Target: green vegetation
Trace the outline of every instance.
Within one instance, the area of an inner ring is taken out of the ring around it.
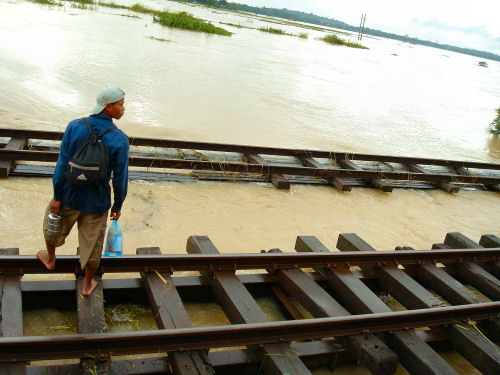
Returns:
[[[34,2],[39,4],[55,6],[62,6],[62,4],[57,2],[53,0],[31,0]]]
[[[222,24],[235,27],[239,28],[243,28],[252,29],[254,28],[243,26],[240,24],[236,24],[224,22],[220,22],[218,23]]]
[[[99,1],[98,4],[98,5],[103,6],[110,8],[123,9],[128,9],[128,7],[114,3],[115,2],[103,2]]]
[[[154,14],[158,12],[148,8],[147,8],[142,5],[138,3],[135,3],[132,7],[128,8],[132,11],[139,13],[150,14]]]
[[[329,34],[319,39],[322,40],[328,43],[338,45],[344,45],[349,47],[365,49],[369,49],[366,47],[357,43],[355,43],[349,42],[341,38],[334,34]]]
[[[261,30],[259,31],[265,32],[282,35],[291,35],[293,34],[286,33],[284,30],[276,28],[268,27],[262,27],[258,29]]]
[[[154,37],[155,36],[149,36],[146,38],[150,39],[163,42],[172,42],[172,41],[167,39]]]
[[[126,9],[134,12],[153,15],[153,21],[167,27],[178,28],[186,30],[196,31],[214,34],[230,36],[232,33],[224,29],[215,26],[209,22],[194,17],[190,14],[185,12],[174,13],[166,11],[157,11],[146,7],[138,3],[137,3],[130,7],[117,4],[113,2],[94,2],[94,0],[67,0],[77,4],[76,7],[85,8],[89,5],[95,5],[93,4],[116,9]],[[52,0],[31,0],[31,1],[42,4],[51,5],[62,5]]]
[[[105,309],[105,314],[106,320],[109,325],[124,323],[133,323],[138,329],[139,325],[139,319],[143,316],[147,314],[151,314],[151,310],[144,307],[140,305],[131,303],[121,304],[113,306],[107,306]]]
[[[302,32],[303,33],[299,33],[298,36],[300,38],[307,39],[308,37],[308,33]]]
[[[274,17],[333,28],[357,32],[359,28],[336,19],[319,16],[309,13],[291,10],[284,8],[282,9],[252,6],[244,4],[227,2],[226,0],[177,0],[178,2],[191,3],[195,2],[206,5],[210,1],[213,7],[218,7],[243,13],[249,13]],[[474,56],[491,60],[500,61],[500,56],[492,53],[473,49],[459,47],[422,40],[418,38],[414,38],[407,35],[404,36],[386,32],[377,29],[365,28],[364,34],[398,40],[405,42],[427,46]],[[305,25],[297,23],[295,26],[310,28],[309,25]],[[293,24],[289,20],[286,24]],[[331,31],[323,28],[322,31]]]
[[[496,135],[500,135],[500,107],[496,110],[497,114],[497,117],[490,123],[490,127],[489,129],[491,133]]]
[[[167,27],[171,27],[214,34],[225,35],[229,36],[233,34],[232,33],[224,29],[215,26],[200,19],[194,17],[186,12],[172,13],[166,11],[160,12],[155,11],[153,14],[153,21]]]
[[[488,67],[488,64],[484,61],[480,61],[478,64],[479,66],[484,67]]]

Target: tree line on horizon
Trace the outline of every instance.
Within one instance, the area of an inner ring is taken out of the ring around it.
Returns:
[[[230,10],[241,11],[302,22],[356,32],[358,31],[358,27],[350,25],[344,22],[334,19],[294,10],[252,6],[244,4],[228,2],[225,0],[178,0],[182,2],[203,4],[212,7],[224,8]],[[443,44],[412,37],[390,33],[375,29],[365,28],[363,33],[369,35],[397,40],[413,44],[422,45],[488,59],[496,61],[500,61],[500,56],[489,52]]]

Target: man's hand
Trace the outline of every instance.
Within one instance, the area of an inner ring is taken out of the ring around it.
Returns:
[[[52,199],[50,203],[50,208],[51,212],[55,213],[56,214],[60,214],[61,205],[61,201],[57,201],[53,199]]]
[[[118,220],[120,217],[121,213],[120,211],[116,211],[112,209],[111,210],[110,216],[111,220]]]

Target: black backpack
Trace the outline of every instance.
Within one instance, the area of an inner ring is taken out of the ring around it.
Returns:
[[[67,181],[74,185],[85,186],[92,186],[107,182],[109,161],[109,155],[108,150],[102,139],[103,135],[117,128],[116,125],[107,129],[103,132],[99,134],[92,129],[86,118],[83,118],[90,132],[89,136],[85,139],[80,147],[69,161],[66,176]]]

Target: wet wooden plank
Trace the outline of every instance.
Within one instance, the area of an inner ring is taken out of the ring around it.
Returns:
[[[500,247],[500,238],[494,235],[482,235],[479,242],[479,245],[486,248],[496,247]],[[487,262],[480,264],[498,279],[500,279],[500,261],[496,261],[494,262]]]
[[[216,351],[208,353],[209,360],[218,373],[227,374],[249,374],[254,375],[258,373],[261,360],[257,354],[257,350],[241,349],[231,349],[233,350]],[[352,362],[352,358],[346,353],[345,349],[333,340],[321,340],[317,341],[295,343],[290,345],[294,353],[313,367],[325,366],[329,365],[331,358],[338,358],[338,363],[345,363]],[[160,357],[154,357],[152,358],[138,358],[112,361],[107,375],[136,375],[140,374],[157,375],[163,375],[171,373],[167,363]],[[68,365],[42,366],[32,366],[27,368],[27,375],[80,375],[80,369],[78,365],[72,364]]]
[[[306,319],[306,315],[303,314],[295,305],[285,292],[280,286],[276,285],[271,287],[274,295],[284,307],[294,320]]]
[[[478,264],[474,263],[463,263],[461,264],[446,264],[446,266],[455,271],[457,275],[465,280],[491,299],[495,301],[500,300],[500,280],[488,272]],[[445,239],[444,244],[450,248],[462,248],[473,245],[476,247],[480,246],[459,233],[454,232],[447,234]]]
[[[354,359],[334,340],[320,340],[316,341],[294,343],[290,345],[293,351],[306,363],[315,368],[319,366],[330,366],[332,359],[340,363],[352,363]],[[209,352],[208,357],[210,362],[217,371],[221,370],[222,374],[230,374],[240,370],[246,370],[241,373],[254,375],[258,370],[261,362],[255,350],[243,349],[234,349],[222,351]],[[136,375],[141,374],[164,375],[171,371],[161,356],[160,357],[146,358],[129,359],[112,361],[107,375]],[[78,364],[68,365],[34,366],[27,367],[26,375],[80,375],[80,368]],[[436,330],[415,331],[416,335],[426,342],[439,350],[448,351],[452,349],[448,344],[446,337]],[[253,372],[245,371],[252,368]]]
[[[450,337],[453,345],[456,350],[484,374],[495,375],[500,367],[500,355],[495,347],[478,332],[473,326],[465,324],[459,325],[452,324],[445,327],[439,327],[442,332]],[[420,309],[444,306],[441,301],[402,270],[395,266],[383,266],[377,268],[382,283],[388,292],[407,308],[412,309]],[[377,251],[369,245],[365,248],[358,248],[359,251]],[[349,234],[345,236],[345,241],[358,236],[354,234]]]
[[[4,148],[6,150],[23,150],[26,145],[26,141],[28,141],[24,138],[20,138],[12,137]],[[8,161],[4,160],[0,160],[0,177],[8,177],[15,164],[14,160]]]
[[[392,192],[393,188],[389,185],[383,182],[379,179],[370,179],[369,181],[371,185],[385,192]],[[348,169],[361,170],[363,169],[351,161],[345,160],[338,160],[338,161],[343,168]]]
[[[332,297],[311,278],[306,273],[299,269],[291,269],[289,270],[281,270],[276,273],[283,288],[298,301],[315,317],[335,317],[351,315],[347,310]],[[399,362],[397,355],[391,350],[375,335],[368,334],[366,335],[357,335],[344,338],[339,338],[339,342],[348,349],[352,356],[369,369],[372,374],[393,374]],[[271,252],[282,252],[278,249],[272,249]]]
[[[171,275],[167,273],[161,273],[149,272],[140,274],[152,307],[155,319],[159,329],[191,328],[192,325],[186,310],[180,297],[174,285]],[[192,351],[172,352],[168,353],[168,357],[175,374],[190,375],[212,375],[216,373],[209,363],[205,351]],[[151,248],[138,248],[135,252],[139,255],[161,254],[160,248],[156,247]]]
[[[213,291],[216,297],[230,321],[237,324],[267,322],[268,318],[248,291],[232,271],[217,271],[206,275],[212,279],[212,285]],[[292,351],[288,343],[278,343],[276,344],[266,344],[262,346],[262,369],[265,374],[312,374],[304,364]],[[207,236],[189,236],[187,243],[187,252],[191,254],[218,254],[219,252]]]
[[[496,261],[497,262],[489,262],[481,263],[479,265],[471,265],[467,266],[462,269],[462,276],[466,275],[465,280],[476,281],[477,285],[487,289],[491,293],[490,298],[495,295],[495,294],[498,289],[493,284],[495,278],[498,280],[497,276],[500,262]],[[495,241],[496,236],[482,236],[481,240],[484,242],[479,244],[460,233],[456,232],[447,233],[444,246],[448,248],[480,248],[488,239],[492,241],[488,243],[494,246],[500,243]],[[500,319],[493,319],[480,322],[479,326],[488,333],[488,335],[495,341],[500,340]],[[481,271],[483,269],[489,270],[492,275],[486,274]],[[475,270],[475,275],[471,273]],[[475,285],[471,281],[471,285]]]
[[[452,232],[447,234],[445,241],[445,243],[452,248],[470,248],[493,247],[500,246],[500,238],[493,235],[483,235],[478,243],[474,241],[462,234],[458,232]],[[500,261],[495,261],[493,262],[484,262],[478,264],[498,279],[500,278]]]
[[[405,265],[405,269],[411,271],[420,282],[428,288],[433,290],[452,304],[456,305],[477,303],[481,302],[474,294],[473,292],[445,271],[444,267],[437,267],[436,265],[428,264],[421,265]],[[409,250],[413,248],[405,247],[403,248],[398,248],[395,250]]]
[[[465,286],[449,274],[444,268],[429,264],[425,264],[420,266],[412,265],[405,265],[406,269],[411,271],[420,282],[428,288],[433,290],[445,299],[452,304],[457,305],[479,303],[482,301],[476,296],[476,293]],[[500,336],[500,319],[490,320],[481,321],[479,325],[489,333],[495,342]],[[409,250],[413,248],[405,247],[401,250]]]
[[[454,370],[428,345],[418,336],[409,331],[397,331],[384,334],[382,336],[391,349],[397,354],[402,365],[412,374],[457,374]],[[334,269],[323,269],[324,274],[335,295],[350,312],[356,314],[379,313],[391,312],[390,308],[384,303],[362,282],[349,270],[345,268],[341,269],[336,268]],[[319,240],[312,236],[298,236],[296,242],[295,249],[298,251],[329,251]],[[360,238],[358,243],[365,243]]]
[[[472,176],[472,174],[467,167],[455,167],[454,169],[458,175],[468,176]],[[500,192],[500,185],[486,184],[485,183],[485,187],[489,190],[496,192]]]
[[[282,175],[272,175],[270,178],[271,183],[276,187],[279,189],[290,189],[290,182],[287,178]],[[246,158],[248,163],[253,164],[257,164],[266,165],[269,163],[263,159],[260,155],[253,153],[248,153],[244,155]]]
[[[329,183],[336,188],[341,191],[351,191],[352,187],[353,186],[344,179],[340,177],[335,177],[333,178],[328,178]],[[324,167],[312,157],[306,156],[302,157],[299,157],[304,166],[309,167],[323,169]]]
[[[90,296],[85,297],[81,293],[82,284],[84,279],[84,274],[76,274],[76,299],[77,311],[78,333],[83,334],[103,333],[107,331],[107,327],[105,315],[103,289],[103,285],[100,274],[94,275],[94,279],[98,281],[98,285]],[[82,358],[80,364],[82,374],[105,373],[109,367],[110,363],[110,358],[106,356],[101,357],[87,358]]]
[[[498,279],[476,263],[461,263],[453,264],[447,263],[446,268],[450,270],[456,278],[463,282],[471,285],[493,301],[499,300],[499,290],[496,284],[498,283]],[[436,243],[432,245],[432,249],[451,249],[451,247],[443,243]]]
[[[434,185],[438,187],[444,191],[450,193],[458,193],[458,192],[460,188],[461,187],[455,184],[444,181],[435,184]],[[408,166],[409,170],[413,172],[420,173],[429,173],[424,168],[419,165],[413,163],[409,163]]]
[[[19,275],[10,275],[0,274],[0,336],[5,337],[23,337],[23,322],[22,305],[21,284]],[[0,363],[0,373],[7,375],[24,375],[26,372],[26,364],[23,362],[17,362],[13,363]],[[4,255],[19,255],[19,248],[7,248],[5,249],[0,249],[0,257]]]

